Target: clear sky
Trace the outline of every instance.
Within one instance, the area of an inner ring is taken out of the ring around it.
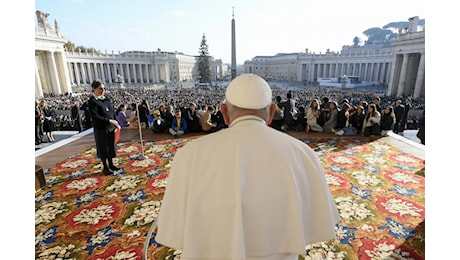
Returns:
[[[50,14],[47,21],[52,27],[56,19],[64,37],[77,45],[94,48],[103,52],[121,52],[134,50],[147,51],[155,51],[159,48],[164,51],[172,52],[176,51],[191,55],[198,55],[202,34],[206,36],[210,55],[227,63],[231,63],[231,23],[233,6],[236,25],[236,47],[237,63],[241,64],[259,55],[274,55],[278,53],[304,52],[307,47],[311,52],[340,51],[343,45],[351,45],[355,36],[366,39],[362,32],[373,27],[382,27],[391,22],[407,21],[409,17],[417,16],[421,19],[425,19],[425,2],[418,0],[390,0],[380,1],[356,0],[345,1],[341,0],[265,0],[261,1],[235,0],[137,0],[133,1],[119,0],[35,0],[35,9]]]

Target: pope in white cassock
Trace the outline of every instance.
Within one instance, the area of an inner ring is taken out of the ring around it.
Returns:
[[[166,189],[157,224],[158,230],[155,240],[159,243],[182,251],[182,259],[211,260],[274,260],[297,259],[299,254],[305,254],[305,246],[311,243],[325,241],[335,238],[335,226],[339,220],[337,208],[326,181],[322,166],[315,152],[306,144],[267,125],[271,120],[277,106],[272,101],[272,91],[267,82],[257,75],[251,74],[244,74],[232,80],[226,91],[226,98],[220,109],[229,128],[198,138],[178,150],[173,160]]]

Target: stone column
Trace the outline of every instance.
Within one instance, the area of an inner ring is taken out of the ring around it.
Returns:
[[[392,65],[389,61],[389,63],[385,63],[384,68],[385,68],[384,71],[384,76],[385,82],[389,85],[391,74],[391,69]]]
[[[81,65],[82,74],[83,84],[88,84],[88,78],[87,71],[88,71],[87,67],[87,63],[81,63],[82,67]],[[90,83],[91,85],[91,82]]]
[[[141,83],[145,82],[144,81],[143,72],[143,64],[139,64],[139,78]]]
[[[375,76],[375,80],[372,81],[374,81],[381,82],[381,64],[380,62],[375,65],[377,65]]]
[[[408,62],[408,54],[403,54],[403,59],[402,63],[401,70],[398,87],[397,92],[397,96],[401,96],[404,94],[404,90],[406,83],[406,78]]]
[[[137,71],[136,68],[136,64],[133,64],[133,69],[134,83],[137,83],[138,81]]]
[[[146,70],[147,82],[149,83],[153,83],[152,75],[151,72],[150,74],[151,70],[152,65],[150,64],[146,64]]]
[[[106,64],[107,68],[107,80],[108,84],[112,83],[112,73],[113,73],[111,68],[111,64],[109,63]]]
[[[335,65],[335,72],[334,73],[335,77],[338,77],[340,75],[339,70],[339,63],[336,62]]]
[[[72,69],[72,63],[67,63],[69,73],[71,84],[72,86],[75,82],[74,71],[76,71]]]
[[[423,87],[425,76],[425,54],[424,51],[421,55],[418,69],[414,92],[414,98],[419,98],[421,95],[423,91]]]
[[[57,54],[58,60],[58,64],[61,69],[61,74],[60,72],[61,78],[61,87],[63,92],[73,93],[72,92],[71,84],[70,82],[68,65],[66,60],[64,52],[58,52]]]
[[[88,63],[88,74],[89,82],[92,83],[92,82],[95,78],[96,77],[95,64],[93,62],[89,62],[91,63]]]
[[[131,70],[132,72],[131,67],[130,65],[132,64],[126,64],[127,71],[127,75],[128,83],[131,84]]]
[[[54,56],[54,52],[48,52],[47,54],[49,62],[48,61],[50,68],[50,78],[53,91],[54,94],[60,95],[61,93],[61,88],[59,83],[58,72],[56,64],[56,61]]]
[[[39,72],[37,66],[37,64],[35,64],[35,98],[38,99],[43,98],[43,91],[41,82]]]
[[[123,79],[123,84],[125,81],[124,69],[123,66],[124,64],[120,63],[120,75],[121,75]]]
[[[390,73],[390,75],[388,83],[388,89],[387,94],[388,96],[392,96],[396,94],[396,86],[398,85],[399,73],[398,74],[399,68],[398,60],[397,58],[398,54],[395,54],[393,55],[392,66],[390,66],[392,69]]]
[[[81,84],[80,72],[79,63],[77,62],[75,63],[74,64],[75,78],[77,86],[80,86]]]
[[[152,72],[154,80],[154,83],[158,83],[160,82],[158,72],[158,67],[156,63],[154,64],[153,64],[152,68]]]
[[[367,63],[363,63],[365,64],[364,67],[364,75],[362,80],[364,81],[368,81],[369,68],[369,64]]]
[[[115,83],[117,80],[117,73],[118,75],[116,68],[116,64],[114,63],[111,64],[112,72],[111,83]]]
[[[165,82],[170,82],[170,71],[169,64],[167,61],[165,64]]]
[[[99,74],[98,78],[103,82],[105,82],[104,68],[104,64],[102,62],[98,64],[100,65],[99,66],[98,70]]]

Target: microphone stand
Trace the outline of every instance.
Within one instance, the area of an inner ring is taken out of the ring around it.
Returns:
[[[134,98],[132,94],[128,92],[124,92],[127,94],[131,97],[132,103],[135,103],[136,105],[136,113],[138,124],[139,133],[140,137],[141,147],[141,154],[138,154],[136,159],[147,159],[147,158],[144,153],[143,143],[143,139],[141,127],[139,113],[138,103],[137,105],[134,101]]]

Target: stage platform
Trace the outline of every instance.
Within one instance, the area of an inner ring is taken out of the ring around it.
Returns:
[[[49,168],[71,156],[91,146],[95,145],[93,130],[92,128],[80,133],[72,132],[66,133],[66,138],[59,138],[60,140],[45,146],[35,151],[35,164],[45,169]],[[414,138],[416,130],[407,130],[403,133],[409,138],[393,133],[386,137],[382,137],[379,139],[398,148],[404,152],[425,160],[425,146],[421,144]],[[357,136],[337,136],[332,133],[320,133],[312,132],[306,133],[302,131],[289,131],[285,133],[299,139],[312,138],[354,138]],[[168,133],[163,133],[159,134],[153,132],[149,129],[142,129],[143,142],[159,140],[173,139],[174,137]],[[140,134],[139,129],[129,128],[123,128],[120,137],[120,142],[135,141],[140,141]],[[189,133],[182,136],[181,138],[204,135],[206,133]]]

